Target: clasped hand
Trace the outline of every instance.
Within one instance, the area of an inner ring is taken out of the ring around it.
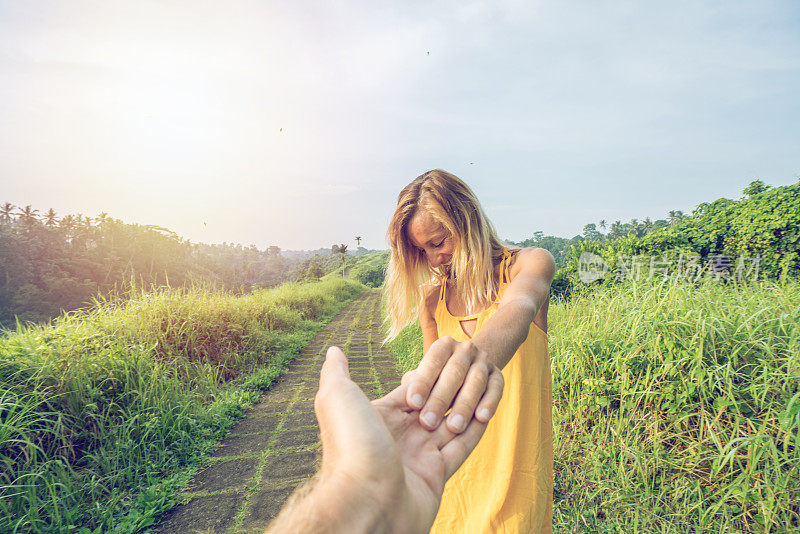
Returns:
[[[503,377],[501,372],[471,340],[459,342],[448,336],[436,340],[424,356],[418,368],[404,375],[402,384],[407,384],[406,401],[409,407],[419,410],[420,424],[431,430],[437,429],[446,413],[446,427],[454,433],[462,433],[473,418],[485,424],[491,418],[497,405],[490,393],[497,385],[502,391]]]
[[[434,520],[446,481],[466,459],[484,433],[488,419],[485,415],[480,419],[469,418],[468,423],[461,433],[452,432],[443,425],[432,431],[420,425],[418,413],[406,405],[408,384],[404,383],[384,397],[370,402],[356,384],[350,380],[346,357],[338,347],[330,347],[321,374],[319,390],[315,400],[315,408],[320,425],[323,457],[320,475],[332,506],[330,517],[342,517],[334,511],[341,506],[347,508],[347,525],[332,526],[332,531],[405,532],[427,532]],[[495,410],[502,396],[503,380],[500,374],[494,375],[481,400],[480,408],[486,408],[489,414]],[[378,522],[366,512],[359,514],[353,503],[374,503],[368,508],[380,511],[381,516]]]

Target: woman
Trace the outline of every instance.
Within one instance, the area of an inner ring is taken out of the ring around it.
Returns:
[[[541,248],[509,249],[503,246],[471,190],[457,177],[440,169],[423,174],[402,190],[388,232],[391,250],[386,283],[390,328],[387,340],[392,339],[417,316],[423,333],[423,357],[419,366],[403,378],[410,383],[406,400],[412,409],[419,410],[422,425],[432,430],[444,421],[453,432],[461,432],[473,416],[483,423],[492,415],[483,404],[489,378],[500,368],[505,382],[502,400],[474,452],[447,483],[432,533],[509,533],[550,532],[552,520],[552,462],[551,379],[546,330],[549,289],[555,270],[551,253]]]

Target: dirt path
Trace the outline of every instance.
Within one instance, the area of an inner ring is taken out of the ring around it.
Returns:
[[[185,493],[186,504],[181,504],[166,513],[157,531],[164,534],[215,533],[239,533],[262,532],[297,486],[316,472],[320,457],[319,433],[313,405],[325,352],[330,345],[340,346],[349,358],[351,376],[371,399],[381,396],[398,385],[400,378],[392,358],[381,346],[380,290],[368,288],[317,334],[281,378],[231,431],[209,460],[207,466],[193,478]]]

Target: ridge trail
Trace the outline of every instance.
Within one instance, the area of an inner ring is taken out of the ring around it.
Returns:
[[[340,346],[348,358],[351,378],[361,387],[371,400],[382,396],[399,385],[400,377],[392,357],[379,343],[382,338],[380,302],[380,289],[366,289],[319,331],[276,382],[234,427],[207,461],[205,466],[191,481],[182,495],[183,502],[164,514],[156,532],[163,534],[238,534],[261,533],[280,510],[293,491],[317,471],[321,457],[318,427],[314,410],[314,398],[317,392],[320,372],[327,348],[332,345]]]

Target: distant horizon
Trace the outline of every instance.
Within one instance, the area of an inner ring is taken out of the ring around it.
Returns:
[[[121,219],[108,212],[101,211],[94,215],[87,216],[94,221],[99,213],[106,213],[110,219],[121,220],[123,224],[160,227],[172,232],[194,244],[215,245],[240,245],[244,247],[256,246],[259,250],[265,250],[271,246],[278,246],[282,252],[309,252],[324,249],[330,249],[333,244],[348,244],[348,252],[358,251],[359,245],[349,248],[355,241],[354,236],[350,242],[341,240],[329,244],[306,248],[288,248],[276,243],[269,243],[262,246],[252,243],[248,243],[232,240],[225,240],[217,242],[206,242],[188,237],[164,225],[155,223],[132,222]],[[710,203],[722,198],[728,198],[732,200],[739,200],[743,195],[735,198],[719,197],[703,201],[694,206],[689,210],[675,210],[683,212],[684,216],[689,216],[702,203]],[[497,231],[500,239],[511,242],[519,242],[533,238],[535,233],[543,230],[532,230],[529,235],[515,239],[504,237],[501,231]],[[615,219],[605,219],[607,228],[603,229],[598,226],[597,231],[608,235],[608,227],[617,220],[623,223],[627,223],[632,219]],[[582,237],[582,231],[570,236],[565,236],[543,233],[543,237],[555,237],[569,240],[578,237]],[[669,221],[669,214],[663,217],[658,217],[647,215],[637,219],[641,222],[649,217],[652,222],[660,220]],[[363,245],[360,246],[366,250],[376,252],[389,250],[387,242],[386,248],[367,247]],[[786,184],[774,185],[776,184],[764,183],[769,187],[776,187],[795,184],[800,180],[800,175],[795,180]],[[86,218],[87,214],[75,212],[69,212],[62,214],[56,213],[59,219],[65,215],[80,215]],[[43,209],[31,204],[32,208],[37,210],[40,218],[48,208]],[[600,220],[583,222],[581,227],[590,224],[598,224]],[[21,206],[10,201],[18,210],[26,206]],[[8,201],[0,198],[0,204]],[[743,189],[753,181],[743,185]]]

